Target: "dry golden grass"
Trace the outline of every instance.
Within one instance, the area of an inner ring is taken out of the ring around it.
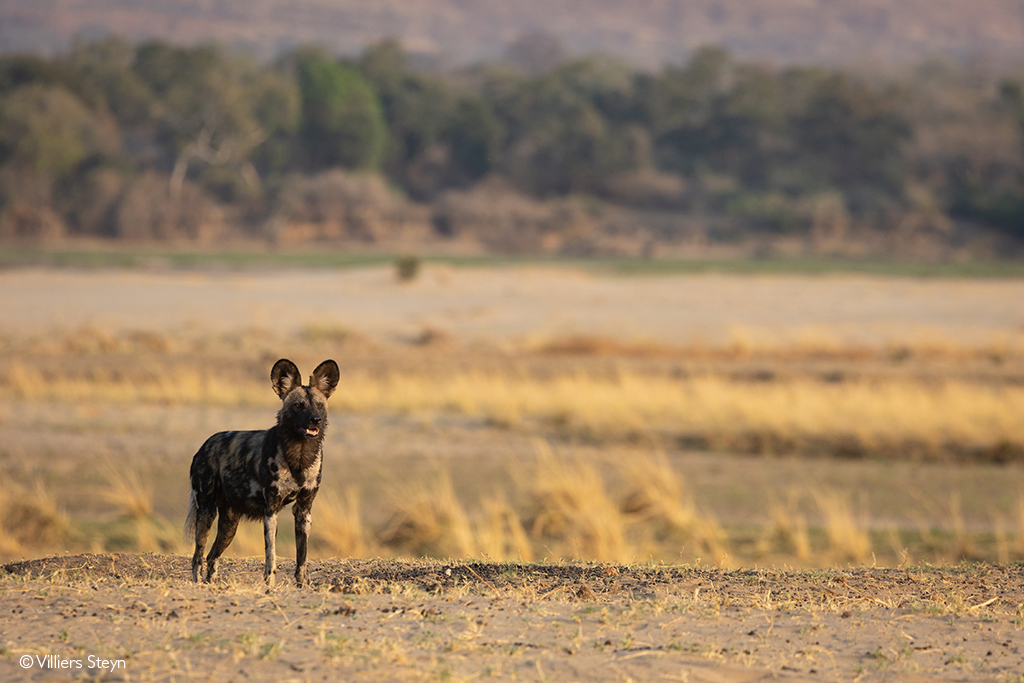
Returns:
[[[468,557],[476,554],[476,546],[468,515],[462,503],[455,495],[450,473],[441,469],[426,488],[409,483],[396,486],[391,492],[389,506],[392,510],[389,521],[377,535],[378,540],[384,545],[404,553],[441,557]]]
[[[621,365],[610,362],[542,365],[543,372],[524,371],[513,361],[454,364],[455,370],[438,372],[437,360],[382,372],[387,363],[364,363],[347,372],[331,402],[332,411],[375,415],[410,414],[425,425],[444,412],[468,416],[511,430],[509,439],[537,433],[599,445],[605,452],[597,461],[555,451],[538,441],[536,460],[484,496],[459,497],[448,471],[422,481],[396,480],[379,516],[367,522],[363,491],[355,484],[340,494],[325,488],[317,501],[312,551],[321,556],[397,555],[522,560],[565,558],[612,561],[705,559],[721,566],[746,561],[786,562],[801,566],[870,561],[875,553],[890,563],[912,545],[917,558],[946,562],[963,557],[1008,560],[1024,558],[1024,497],[1008,509],[992,509],[988,540],[977,529],[977,511],[968,525],[956,491],[909,515],[917,529],[873,526],[866,499],[854,501],[835,491],[794,488],[766,503],[754,525],[721,524],[710,511],[698,507],[685,479],[656,448],[677,439],[709,449],[784,452],[919,454],[1024,448],[1024,387],[998,381],[926,380],[907,372],[830,383],[791,370],[768,382],[753,382],[724,373],[669,378],[629,359],[698,358],[840,359],[845,361],[914,355],[947,359],[1011,358],[1022,353],[1016,340],[965,348],[933,338],[885,348],[861,349],[811,329],[801,338],[777,341],[739,328],[727,346],[676,348],[583,337],[548,340],[531,348],[538,353],[623,358]],[[82,405],[250,406],[279,406],[266,381],[234,366],[234,376],[177,362],[128,362],[115,373],[83,360],[77,374],[65,374],[15,355],[0,372],[0,397],[10,397],[4,411],[19,403]],[[178,527],[154,512],[154,486],[141,471],[107,462],[98,467],[105,483],[93,493],[119,510],[116,532],[70,522],[54,501],[61,492],[25,485],[0,487],[0,555],[11,556],[27,548],[60,547],[177,551]],[[73,353],[165,353],[158,340],[122,340],[92,332],[81,334]],[[301,341],[320,352],[353,337],[345,327],[308,327]],[[233,557],[263,554],[261,525],[243,524],[228,552]],[[416,349],[408,354],[427,360],[436,351]],[[283,557],[291,551],[287,539],[278,548]],[[670,367],[656,359],[651,367]]]
[[[994,449],[1003,444],[1024,445],[1024,386],[976,384],[964,381],[926,382],[901,377],[828,383],[808,378],[754,382],[713,375],[680,379],[623,371],[613,378],[576,373],[544,379],[496,372],[464,371],[441,377],[412,373],[377,375],[359,371],[345,376],[331,402],[334,410],[361,412],[435,413],[450,412],[481,417],[497,425],[515,427],[527,419],[539,420],[570,431],[605,437],[657,432],[702,437],[712,447],[790,450],[818,442],[851,444],[862,452],[898,449],[906,445],[939,451],[951,445],[968,449]],[[23,364],[14,364],[10,371],[7,390],[17,399],[39,401],[245,405],[273,405],[274,399],[264,382],[229,380],[191,369],[155,370],[135,379],[96,374],[89,378],[47,378]]]
[[[1024,559],[1024,519],[1009,521],[997,506],[989,511],[994,523],[987,529],[973,528],[964,518],[958,493],[949,494],[946,501],[924,500],[917,532],[877,521],[865,495],[852,498],[849,492],[806,485],[790,487],[783,499],[769,497],[764,513],[750,513],[763,522],[726,527],[695,504],[682,476],[662,454],[633,450],[584,459],[579,452],[560,452],[538,441],[536,460],[507,480],[512,488],[495,487],[485,496],[459,497],[448,470],[440,469],[430,478],[395,478],[382,521],[367,521],[358,484],[350,484],[342,496],[330,488],[322,490],[315,506],[312,557],[362,557],[375,556],[457,558],[482,557],[493,560],[573,559],[630,562],[645,559],[679,562],[701,561],[724,567],[756,563],[784,563],[791,566],[828,566],[836,564],[903,564],[909,560],[944,563],[966,558],[1005,562]],[[41,550],[186,552],[179,540],[180,519],[169,520],[158,513],[143,514],[151,505],[145,483],[129,490],[142,501],[123,506],[120,520],[99,524],[70,519],[60,511],[53,494],[39,483],[30,488],[7,482],[0,490],[0,558]],[[243,522],[227,554],[231,557],[263,556],[263,537],[260,523]],[[294,554],[289,525],[282,527],[277,552],[285,559]],[[115,486],[133,486],[111,476],[96,497],[108,496]],[[1024,496],[1018,499],[1016,513],[1024,517]],[[124,478],[129,481],[145,481],[137,474]]]
[[[262,522],[255,522],[244,520],[237,527],[236,534],[231,544],[225,552],[225,557],[263,557],[265,552],[265,542]],[[293,553],[293,545],[286,543],[282,543],[282,539],[279,537],[277,547],[277,554],[282,557]],[[286,521],[279,520],[279,535],[281,537],[281,527],[285,527]]]
[[[696,506],[686,489],[682,476],[672,468],[664,452],[658,450],[656,454],[629,458],[619,466],[629,486],[621,507],[624,513],[641,521],[653,521],[662,526],[666,534],[689,531],[697,516]]]
[[[1017,516],[1018,528],[1024,530],[1024,495],[1018,495],[1017,504]],[[1019,537],[1019,546],[1017,550],[1020,555],[1024,555],[1024,533],[1021,533]]]
[[[798,510],[798,496],[794,490],[789,490],[785,504],[775,499],[769,504],[768,517],[770,521],[762,531],[762,535],[758,542],[757,550],[760,555],[764,556],[775,552],[794,557],[803,563],[811,558],[812,552],[806,516]]]
[[[537,441],[537,462],[534,481],[531,486],[531,506],[526,525],[532,536],[549,542],[553,539],[561,540],[571,558],[618,562],[627,562],[634,559],[635,552],[626,539],[625,519],[607,492],[603,478],[594,466],[577,457],[571,459],[557,457],[546,443]]]
[[[712,344],[695,339],[678,347],[642,338],[630,340],[591,334],[575,334],[547,337],[541,336],[528,339],[524,347],[534,353],[569,357],[592,356],[639,358],[675,358],[695,360],[729,360],[759,358],[776,361],[823,359],[846,361],[860,361],[880,358],[905,360],[909,357],[957,360],[981,359],[1002,361],[1024,355],[1024,335],[1012,332],[992,333],[986,338],[973,342],[958,340],[935,331],[924,331],[878,346],[844,339],[835,329],[825,325],[807,324],[783,333],[748,325],[730,325],[723,342]]]
[[[33,367],[17,362],[10,365],[7,388],[13,398],[34,401],[56,401],[80,403],[105,402],[120,404],[131,404],[143,402],[166,404],[247,405],[271,404],[273,397],[266,383],[240,382],[191,368],[175,368],[171,370],[159,367],[132,376],[114,375],[101,369],[94,370],[87,376],[67,376],[49,377]]]
[[[713,447],[795,450],[810,442],[845,443],[862,452],[899,449],[908,444],[938,453],[950,445],[969,449],[995,449],[1001,444],[1024,444],[1024,386],[988,385],[963,381],[927,382],[898,378],[825,383],[808,377],[757,383],[717,375],[679,379],[625,372],[611,379],[578,373],[545,379],[508,374],[465,371],[442,377],[406,373],[380,376],[359,372],[345,376],[332,400],[333,410],[364,413],[454,413],[483,418],[496,425],[515,427],[527,419],[539,420],[570,431],[600,436],[619,436],[655,432],[703,437]],[[274,404],[265,382],[227,380],[192,369],[156,370],[134,379],[96,374],[88,378],[48,378],[26,366],[14,364],[2,390],[19,399],[36,400],[226,404]]]
[[[154,484],[135,468],[106,457],[97,464],[97,468],[107,485],[98,491],[98,498],[112,505],[118,510],[133,536],[133,549],[142,552],[175,552],[184,548],[177,525],[154,514]]]
[[[154,491],[151,483],[145,482],[143,476],[135,469],[122,463],[116,463],[109,457],[98,463],[98,470],[107,483],[107,487],[101,491],[100,497],[107,502],[113,504],[127,517],[134,520],[146,519],[152,516]]]
[[[329,555],[344,557],[360,557],[372,552],[373,547],[368,539],[361,519],[359,490],[355,487],[350,485],[341,496],[333,491],[321,492],[316,501],[316,520],[317,531],[312,542],[324,545]]]
[[[497,493],[482,501],[482,513],[480,521],[475,525],[475,543],[481,556],[490,559],[506,559],[529,563],[536,558],[529,538],[518,513],[505,499],[504,495]]]
[[[872,547],[871,540],[867,530],[870,524],[866,511],[862,505],[859,515],[855,514],[847,497],[844,493],[832,490],[814,491],[814,497],[824,519],[824,526],[828,539],[831,552],[841,560],[859,563],[865,562],[871,557]]]
[[[680,554],[688,551],[691,556],[709,558],[717,565],[725,564],[729,555],[728,534],[713,517],[698,510],[681,474],[672,468],[664,452],[658,451],[653,454],[633,454],[618,465],[627,486],[620,508],[630,522],[629,536],[649,535],[642,547],[648,557],[664,554],[666,548],[676,547]]]
[[[72,534],[72,526],[67,516],[41,481],[36,481],[31,488],[25,488],[3,476],[0,480],[0,552],[9,557],[25,548],[53,549],[69,541]]]
[[[454,412],[486,418],[495,425],[514,426],[531,417],[568,430],[603,437],[659,432],[701,437],[712,447],[794,450],[820,442],[827,446],[838,443],[866,452],[901,449],[904,445],[937,452],[951,446],[973,449],[992,449],[1004,444],[1024,445],[1024,387],[994,386],[955,381],[932,384],[900,378],[829,383],[803,378],[757,384],[714,375],[681,380],[624,372],[613,379],[577,374],[546,379],[468,372],[445,378],[390,375],[379,379],[362,373],[346,378],[333,401],[345,411]]]

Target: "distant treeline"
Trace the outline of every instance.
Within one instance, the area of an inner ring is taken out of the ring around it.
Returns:
[[[947,61],[930,61],[899,76],[871,77],[849,70],[814,67],[779,68],[737,61],[718,48],[701,49],[688,63],[646,73],[604,56],[569,59],[543,69],[502,61],[443,73],[414,67],[397,41],[381,41],[356,58],[341,59],[313,48],[297,49],[269,66],[215,45],[181,47],[155,41],[136,45],[111,39],[79,45],[56,59],[21,54],[0,58],[0,237],[32,239],[73,235],[152,240],[199,240],[229,237],[376,240],[385,232],[426,224],[437,239],[455,239],[471,227],[493,249],[544,249],[544,234],[572,231],[604,211],[641,218],[650,239],[672,239],[672,231],[696,220],[713,227],[709,237],[727,240],[754,234],[840,241],[865,229],[883,233],[931,233],[955,240],[981,232],[1024,240],[1024,76],[996,78]],[[499,224],[503,237],[487,241],[488,211]],[[537,237],[522,244],[517,231]]]

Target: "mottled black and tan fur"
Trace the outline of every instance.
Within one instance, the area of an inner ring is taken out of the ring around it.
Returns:
[[[275,577],[277,516],[283,507],[292,502],[295,525],[296,557],[295,581],[300,587],[306,583],[306,557],[312,505],[320,486],[322,471],[322,444],[327,423],[327,400],[339,383],[339,367],[333,360],[324,361],[313,372],[308,386],[302,385],[299,370],[290,360],[280,359],[271,370],[272,388],[283,401],[276,425],[267,430],[220,432],[210,437],[194,456],[190,469],[191,491],[189,510],[185,526],[186,543],[194,534],[195,548],[192,562],[193,578],[199,582],[205,546],[214,520],[219,516],[217,535],[206,559],[207,567],[206,580],[211,583],[216,577],[216,562],[231,542],[241,519],[263,520],[265,541],[265,581],[272,586]]]

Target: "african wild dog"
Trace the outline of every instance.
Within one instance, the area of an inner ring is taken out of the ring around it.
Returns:
[[[339,383],[339,368],[334,360],[326,360],[314,370],[308,386],[302,386],[299,370],[290,360],[280,359],[271,370],[272,388],[283,401],[276,426],[260,431],[227,431],[212,435],[194,456],[190,469],[191,489],[189,510],[185,525],[186,543],[194,533],[195,549],[192,562],[193,580],[199,581],[204,550],[214,519],[219,515],[217,536],[207,558],[207,582],[215,581],[217,560],[232,541],[241,518],[263,519],[265,540],[265,582],[273,586],[276,568],[275,546],[278,514],[284,506],[294,501],[296,556],[295,581],[301,587],[306,581],[306,557],[312,505],[322,479],[322,443],[327,423],[327,400]]]

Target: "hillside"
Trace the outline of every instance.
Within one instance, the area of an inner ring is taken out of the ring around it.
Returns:
[[[774,0],[752,3],[741,0],[638,0],[629,4],[612,0],[524,0],[513,4],[494,0],[384,0],[370,4],[348,0],[203,0],[170,3],[153,0],[71,0],[61,1],[7,0],[0,5],[0,50],[60,50],[77,34],[91,39],[111,32],[135,39],[158,37],[186,44],[211,39],[245,46],[267,56],[297,44],[315,42],[342,52],[354,52],[384,36],[395,36],[414,51],[459,62],[496,57],[521,34],[542,30],[559,38],[570,53],[607,50],[645,67],[678,60],[703,44],[721,44],[743,58],[793,62],[911,61],[936,52],[958,57],[982,54],[1005,61],[1024,58],[1024,4],[1019,0],[906,0],[897,4],[878,0]]]

